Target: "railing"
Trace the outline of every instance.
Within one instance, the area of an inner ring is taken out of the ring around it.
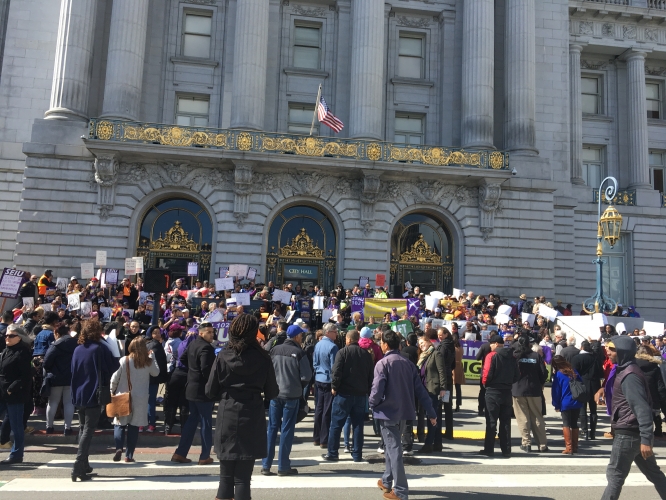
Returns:
[[[630,206],[636,206],[636,192],[633,190],[618,190],[613,200],[613,205]],[[599,199],[599,189],[594,189],[593,200],[594,203],[598,203]],[[602,203],[609,204],[604,192]]]
[[[662,10],[666,10],[666,0],[648,0],[648,8],[658,9]]]
[[[89,139],[105,141],[162,145],[174,147],[205,148],[233,151],[276,154],[288,154],[311,157],[327,157],[398,163],[414,163],[441,166],[459,166],[485,169],[504,170],[509,169],[509,154],[497,151],[471,151],[432,146],[410,146],[384,142],[309,136],[250,131],[175,126],[174,125],[118,121],[94,118],[89,121]]]
[[[585,0],[585,1],[597,3],[611,4],[618,5],[628,5],[630,4],[630,0]]]

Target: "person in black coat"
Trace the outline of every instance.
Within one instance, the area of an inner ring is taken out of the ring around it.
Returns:
[[[269,354],[258,345],[256,338],[258,323],[256,317],[246,314],[242,314],[234,319],[229,329],[230,341],[216,359],[205,387],[206,396],[212,400],[219,400],[215,436],[215,451],[220,462],[220,482],[216,498],[223,499],[250,500],[250,482],[255,460],[264,458],[267,454],[267,428],[263,401],[275,399],[279,393],[274,367]]]
[[[160,384],[167,382],[168,378],[167,361],[162,341],[163,340],[160,328],[157,326],[150,326],[146,334],[147,343],[146,347],[149,352],[153,352],[155,359],[160,370],[160,374],[155,377],[150,376],[149,389],[148,412],[148,420],[149,424],[146,431],[150,433],[156,431],[156,421],[157,417],[156,410],[158,389]]]
[[[594,350],[591,343],[587,341],[582,341],[580,353],[573,357],[572,362],[572,367],[581,377],[586,387],[588,395],[593,395],[597,393],[601,387],[601,380],[604,376],[603,367],[604,358],[601,352],[601,347],[598,342],[594,342]],[[598,419],[597,410],[597,405],[593,397],[589,397],[587,402],[583,404],[580,414],[580,428],[586,441],[596,439],[596,428]]]
[[[23,462],[24,446],[24,434],[23,415],[25,403],[30,400],[31,394],[30,390],[32,374],[31,365],[31,350],[21,339],[20,335],[25,335],[24,331],[18,327],[9,327],[5,338],[7,346],[0,356],[0,414],[6,414],[14,434],[14,442],[9,457],[1,462],[2,465],[9,465]]]
[[[448,402],[442,399],[444,414],[444,438],[448,440],[453,440],[453,400],[452,396],[453,386],[453,371],[455,368],[455,346],[451,334],[447,328],[443,327],[438,329],[437,334],[440,341],[439,349],[442,353],[444,359],[447,383],[446,390],[449,394]],[[442,452],[442,439],[441,434],[435,437],[435,441],[433,445],[433,451],[438,452]]]
[[[187,463],[191,462],[187,455],[192,444],[197,427],[200,423],[201,447],[201,454],[199,460],[199,465],[207,465],[213,462],[210,453],[212,446],[212,413],[214,405],[214,401],[205,395],[205,386],[207,382],[215,360],[215,351],[211,344],[215,336],[215,331],[211,323],[202,323],[199,327],[199,336],[185,349],[179,361],[188,368],[185,395],[190,407],[190,414],[182,429],[179,445],[171,459],[172,462]]]
[[[664,382],[661,376],[661,367],[662,361],[661,357],[654,355],[649,347],[641,345],[637,350],[636,359],[636,363],[644,374],[650,390],[650,397],[652,401],[653,418],[655,426],[654,435],[658,437],[663,435],[661,414],[660,411],[660,392],[664,393],[660,389]]]
[[[61,401],[63,405],[64,421],[64,436],[71,435],[72,431],[71,426],[74,413],[74,407],[71,396],[71,381],[72,377],[71,366],[74,351],[78,345],[77,339],[69,334],[69,327],[65,325],[59,327],[54,331],[55,341],[48,349],[43,361],[43,367],[46,374],[45,383],[50,387],[46,415],[46,434],[54,434],[54,422],[57,409]]]

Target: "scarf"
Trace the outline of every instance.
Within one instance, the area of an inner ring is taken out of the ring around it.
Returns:
[[[421,353],[417,362],[417,365],[420,369],[431,354],[434,350],[434,346],[431,345],[427,350]]]

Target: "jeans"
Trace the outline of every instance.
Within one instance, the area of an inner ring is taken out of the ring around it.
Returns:
[[[114,438],[116,450],[122,450],[124,445],[126,430],[127,427],[127,438],[126,457],[132,459],[138,441],[139,431],[139,427],[128,424],[127,426],[114,425]]]
[[[563,421],[563,427],[567,427],[573,429],[579,429],[578,424],[580,409],[574,409],[570,410],[562,410],[561,414]]]
[[[280,432],[280,438],[278,458],[278,471],[287,471],[291,469],[291,466],[289,457],[293,443],[294,434],[299,406],[299,399],[275,399],[270,401],[268,426],[267,433],[267,456],[262,460],[262,469],[270,469],[275,455],[275,447],[278,431]]]
[[[348,416],[343,427],[343,429],[342,434],[343,432],[344,446],[346,448],[350,448],[351,425],[351,418],[349,417]]]
[[[619,434],[616,432],[614,437],[610,460],[606,474],[608,483],[601,500],[619,500],[623,484],[630,471],[632,463],[635,462],[638,468],[655,487],[661,499],[666,499],[666,477],[657,464],[654,454],[646,460],[642,456],[640,452],[640,435]]]
[[[486,390],[486,405],[485,409],[486,425],[484,451],[494,453],[495,441],[495,435],[499,433],[500,446],[503,454],[511,454],[511,431],[512,399],[511,390],[502,391],[490,388]],[[497,424],[499,418],[499,429]]]
[[[51,390],[48,402],[46,414],[46,424],[47,428],[54,428],[54,421],[58,406],[61,400],[63,404],[64,422],[65,429],[71,429],[71,425],[74,413],[74,406],[71,400],[71,390],[70,386],[53,386]]]
[[[0,416],[6,411],[7,417],[14,435],[14,442],[9,457],[15,459],[22,459],[24,454],[24,427],[23,423],[24,405],[23,403],[7,403],[3,401],[0,401]]]
[[[90,445],[101,413],[101,406],[87,407],[78,408],[79,424],[78,449],[76,458],[73,471],[83,473],[89,465],[88,461]]]
[[[182,429],[180,441],[175,453],[181,456],[186,457],[189,452],[198,425],[200,425],[201,447],[201,452],[199,460],[204,460],[209,458],[211,449],[213,443],[212,426],[212,414],[214,402],[189,401],[190,414],[184,425],[181,424]]]
[[[148,410],[148,421],[150,426],[156,426],[156,413],[157,395],[159,387],[159,384],[150,384],[149,387]]]
[[[216,496],[218,499],[251,500],[250,487],[251,477],[254,465],[254,460],[220,460],[220,479],[218,491]]]
[[[441,439],[442,428],[442,403],[438,396],[430,393],[428,393],[429,396],[434,409],[437,414],[437,423],[433,426],[428,418],[426,422],[428,431],[424,445],[427,446],[431,446],[437,442],[441,448],[442,438]],[[439,435],[439,440],[436,439]]]
[[[333,397],[331,393],[331,384],[316,382],[315,384],[317,389],[316,394],[313,437],[315,443],[320,443],[322,446],[327,444],[331,421],[331,417]]]
[[[328,438],[328,455],[334,457],[338,457],[340,438],[341,431],[348,417],[351,418],[351,422],[353,433],[353,437],[351,453],[354,461],[361,461],[362,457],[363,439],[363,432],[366,396],[350,396],[338,394],[334,397],[332,409],[330,430]]]
[[[409,491],[405,472],[402,451],[401,438],[404,428],[404,422],[383,420],[379,420],[385,451],[385,471],[382,477],[382,482],[386,488],[392,488],[394,493],[402,500],[407,500]]]

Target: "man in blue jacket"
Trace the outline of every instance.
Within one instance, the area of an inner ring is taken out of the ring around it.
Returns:
[[[402,453],[401,438],[406,420],[415,420],[415,396],[418,398],[433,426],[437,423],[436,413],[433,407],[429,396],[420,378],[416,366],[399,352],[400,339],[394,331],[386,331],[382,333],[381,346],[384,356],[375,366],[373,383],[369,401],[369,405],[373,412],[373,418],[379,421],[385,448],[385,472],[377,484],[384,493],[384,498],[388,500],[407,500],[409,491],[405,473]]]
[[[331,391],[331,377],[336,355],[339,349],[335,342],[337,338],[338,330],[335,324],[328,323],[323,326],[324,335],[315,347],[313,357],[313,366],[315,374],[316,399],[315,404],[314,427],[313,435],[314,441],[314,445],[323,448],[327,448],[331,419],[333,397]]]

